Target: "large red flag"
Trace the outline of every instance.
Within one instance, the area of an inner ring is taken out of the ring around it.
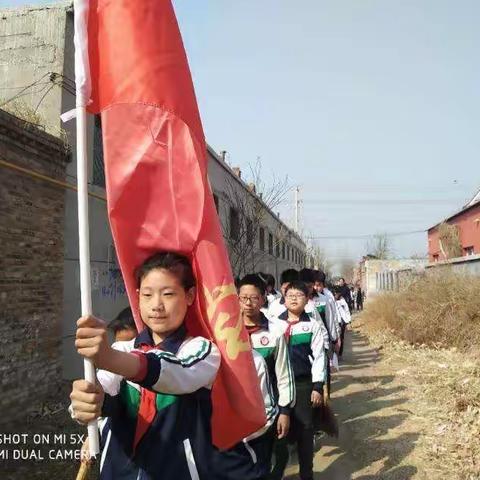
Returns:
[[[134,311],[139,329],[144,328],[138,313],[138,303],[133,273],[136,266],[157,251],[173,250],[188,255],[192,260],[198,283],[197,302],[188,314],[187,325],[190,332],[214,339],[222,354],[222,363],[213,391],[213,411],[212,426],[214,443],[221,448],[229,447],[265,424],[264,409],[247,335],[241,321],[234,283],[219,221],[207,178],[206,145],[188,64],[174,12],[170,0],[90,0],[88,34],[92,95],[89,111],[93,113],[101,112],[109,217],[116,248],[131,305]]]

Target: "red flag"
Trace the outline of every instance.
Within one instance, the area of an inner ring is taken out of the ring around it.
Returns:
[[[88,110],[94,114],[101,111],[109,218],[119,261],[139,330],[144,328],[138,313],[138,302],[133,272],[147,257],[158,251],[172,250],[188,255],[193,264],[198,284],[197,302],[187,316],[187,326],[190,332],[213,339],[222,353],[222,363],[213,391],[213,441],[220,448],[228,448],[265,424],[265,414],[247,334],[240,317],[238,301],[222,232],[207,178],[206,145],[187,60],[174,12],[170,0],[91,0],[88,24],[88,34],[92,92],[92,101]]]

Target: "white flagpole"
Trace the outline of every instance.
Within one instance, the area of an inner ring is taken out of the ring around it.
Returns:
[[[87,184],[88,176],[88,168],[86,146],[86,120],[87,116],[85,107],[76,107],[77,154],[77,174],[78,198],[79,251],[80,275],[81,301],[81,310],[82,316],[92,315],[90,260],[89,235],[88,208],[88,188]],[[98,423],[96,420],[88,424],[88,432],[90,455],[97,455],[99,451]],[[84,374],[85,378],[89,383],[96,384],[96,379],[95,368],[93,362],[88,359],[84,359]]]
[[[79,251],[81,299],[81,316],[92,315],[89,232],[88,209],[88,168],[87,145],[87,131],[86,127],[87,119],[86,105],[90,99],[91,88],[88,53],[88,32],[87,28],[88,14],[88,0],[74,0],[75,32],[74,38],[75,48],[76,111],[76,146],[78,201]],[[98,423],[96,419],[88,424],[88,434],[90,455],[94,456],[99,453],[99,444]],[[96,384],[96,376],[94,364],[91,360],[84,359],[84,372],[85,380],[92,384]]]

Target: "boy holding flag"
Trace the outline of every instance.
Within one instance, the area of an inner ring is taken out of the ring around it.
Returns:
[[[82,317],[78,322],[76,346],[80,354],[95,361],[100,370],[97,374],[99,384],[95,391],[84,380],[75,382],[71,393],[73,415],[76,420],[85,423],[97,418],[100,412],[110,418],[108,433],[104,431],[100,478],[106,480],[142,478],[148,480],[208,479],[217,477],[212,473],[211,408],[210,392],[220,364],[220,354],[213,343],[204,338],[189,336],[184,319],[195,298],[195,281],[190,263],[186,257],[172,253],[161,253],[148,258],[137,272],[138,292],[141,317],[147,327],[134,340],[117,342],[110,348],[107,338],[107,327],[102,321],[93,317]]]
[[[78,114],[81,120],[86,106],[91,114],[101,114],[109,219],[119,262],[138,331],[145,335],[165,320],[162,313],[144,314],[143,283],[168,267],[156,267],[138,282],[133,272],[156,252],[183,253],[199,287],[195,292],[174,272],[177,304],[175,318],[180,319],[177,330],[169,332],[175,337],[137,338],[136,354],[129,353],[130,346],[123,352],[105,347],[105,327],[89,314],[91,309],[81,309],[88,312],[79,324],[78,348],[85,357],[94,359],[99,367],[114,374],[114,393],[122,380],[135,389],[132,384],[161,395],[181,396],[180,403],[169,397],[164,400],[170,410],[193,401],[192,415],[199,412],[198,433],[208,438],[204,420],[208,417],[201,392],[210,391],[212,396],[211,435],[213,443],[221,448],[228,448],[266,424],[265,412],[248,338],[241,319],[232,275],[220,225],[207,178],[206,145],[187,60],[171,0],[123,0],[116,2],[102,2],[98,0],[75,0],[75,58]],[[103,390],[87,382],[75,384],[73,398],[77,418],[85,422],[96,417],[103,402]],[[122,443],[135,456],[144,435],[148,435],[156,404],[148,394],[145,403],[148,412],[134,434],[131,426]],[[195,445],[177,441],[180,433],[167,429],[175,438],[172,456],[183,470],[195,456]],[[154,347],[155,353],[137,352],[143,346]],[[205,348],[208,357],[197,359],[203,350],[196,351],[194,347]],[[160,478],[174,478],[174,470],[167,470],[168,475]],[[140,475],[148,479],[148,465]],[[142,459],[133,467],[143,469]],[[154,427],[152,435],[163,435]],[[182,325],[187,329],[189,335],[184,336]],[[155,471],[157,459],[151,458]],[[191,361],[186,370],[180,367]],[[87,182],[78,182],[83,189]]]

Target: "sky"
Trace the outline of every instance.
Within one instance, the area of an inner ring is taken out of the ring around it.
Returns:
[[[480,64],[478,60],[480,4],[477,0],[262,0],[227,1],[223,0],[173,0],[189,60],[207,141],[216,151],[227,150],[227,161],[233,166],[240,166],[245,175],[260,156],[265,183],[288,174],[290,185],[299,185],[301,198],[300,221],[304,234],[325,250],[337,264],[345,259],[357,259],[366,252],[367,236],[382,232],[393,234],[391,238],[395,256],[402,257],[427,253],[426,233],[406,234],[427,229],[463,206],[480,187]],[[294,207],[293,191],[286,194],[286,203],[277,209],[286,222],[292,223]],[[0,6],[13,6],[28,2],[0,0]]]

